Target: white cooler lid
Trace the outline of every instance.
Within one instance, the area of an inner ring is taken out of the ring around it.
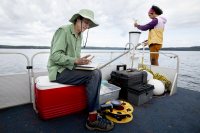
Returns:
[[[40,76],[35,79],[36,87],[37,89],[42,90],[51,89],[64,87],[71,86],[73,85],[59,84],[61,83],[51,82],[49,81],[49,77],[47,76]]]

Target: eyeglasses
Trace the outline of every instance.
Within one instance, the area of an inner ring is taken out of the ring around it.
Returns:
[[[83,18],[85,19],[82,20],[85,24],[90,25],[91,23],[92,22],[88,19]]]

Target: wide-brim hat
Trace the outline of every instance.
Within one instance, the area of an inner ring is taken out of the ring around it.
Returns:
[[[91,22],[90,26],[88,27],[91,28],[98,26],[99,25],[95,22],[94,17],[94,12],[88,9],[83,9],[81,10],[77,13],[73,15],[71,19],[69,21],[73,23],[74,23],[77,18],[77,17],[82,16],[82,17],[90,20]]]

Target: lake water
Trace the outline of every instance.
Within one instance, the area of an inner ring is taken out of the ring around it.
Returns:
[[[178,55],[180,60],[179,75],[178,82],[178,86],[184,88],[193,90],[200,91],[200,86],[199,88],[200,82],[200,72],[199,68],[200,64],[200,58],[199,60],[200,55],[200,51],[161,51],[164,53],[173,53]],[[18,73],[22,73],[27,72],[26,67],[27,63],[26,58],[25,59],[22,55],[18,55],[12,54],[14,55],[8,55],[0,54],[0,75],[4,75]],[[0,49],[0,52],[19,52],[25,54],[30,59],[35,53],[43,51],[48,52],[50,51],[46,49]],[[46,64],[48,57],[47,53],[45,56],[45,54],[43,55],[39,55],[35,57],[34,62],[34,69],[39,70],[37,71],[42,71],[46,69]],[[176,60],[172,58],[167,57],[169,56],[160,55],[159,64],[164,67],[176,68]],[[110,55],[103,54],[96,54],[94,60],[94,61],[103,63],[107,62],[110,58]],[[149,54],[144,55],[144,62],[148,64],[149,64]],[[122,63],[125,60],[121,60]],[[86,51],[88,50],[84,50],[82,51]],[[97,51],[101,51],[103,50],[99,50]],[[93,52],[95,52],[94,49]]]

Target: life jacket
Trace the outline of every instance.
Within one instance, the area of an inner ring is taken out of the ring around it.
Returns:
[[[161,44],[162,46],[163,42],[163,35],[165,24],[167,21],[164,17],[159,16],[155,18],[159,19],[158,20],[158,23],[154,28],[149,31],[148,40],[148,45],[155,44]]]

